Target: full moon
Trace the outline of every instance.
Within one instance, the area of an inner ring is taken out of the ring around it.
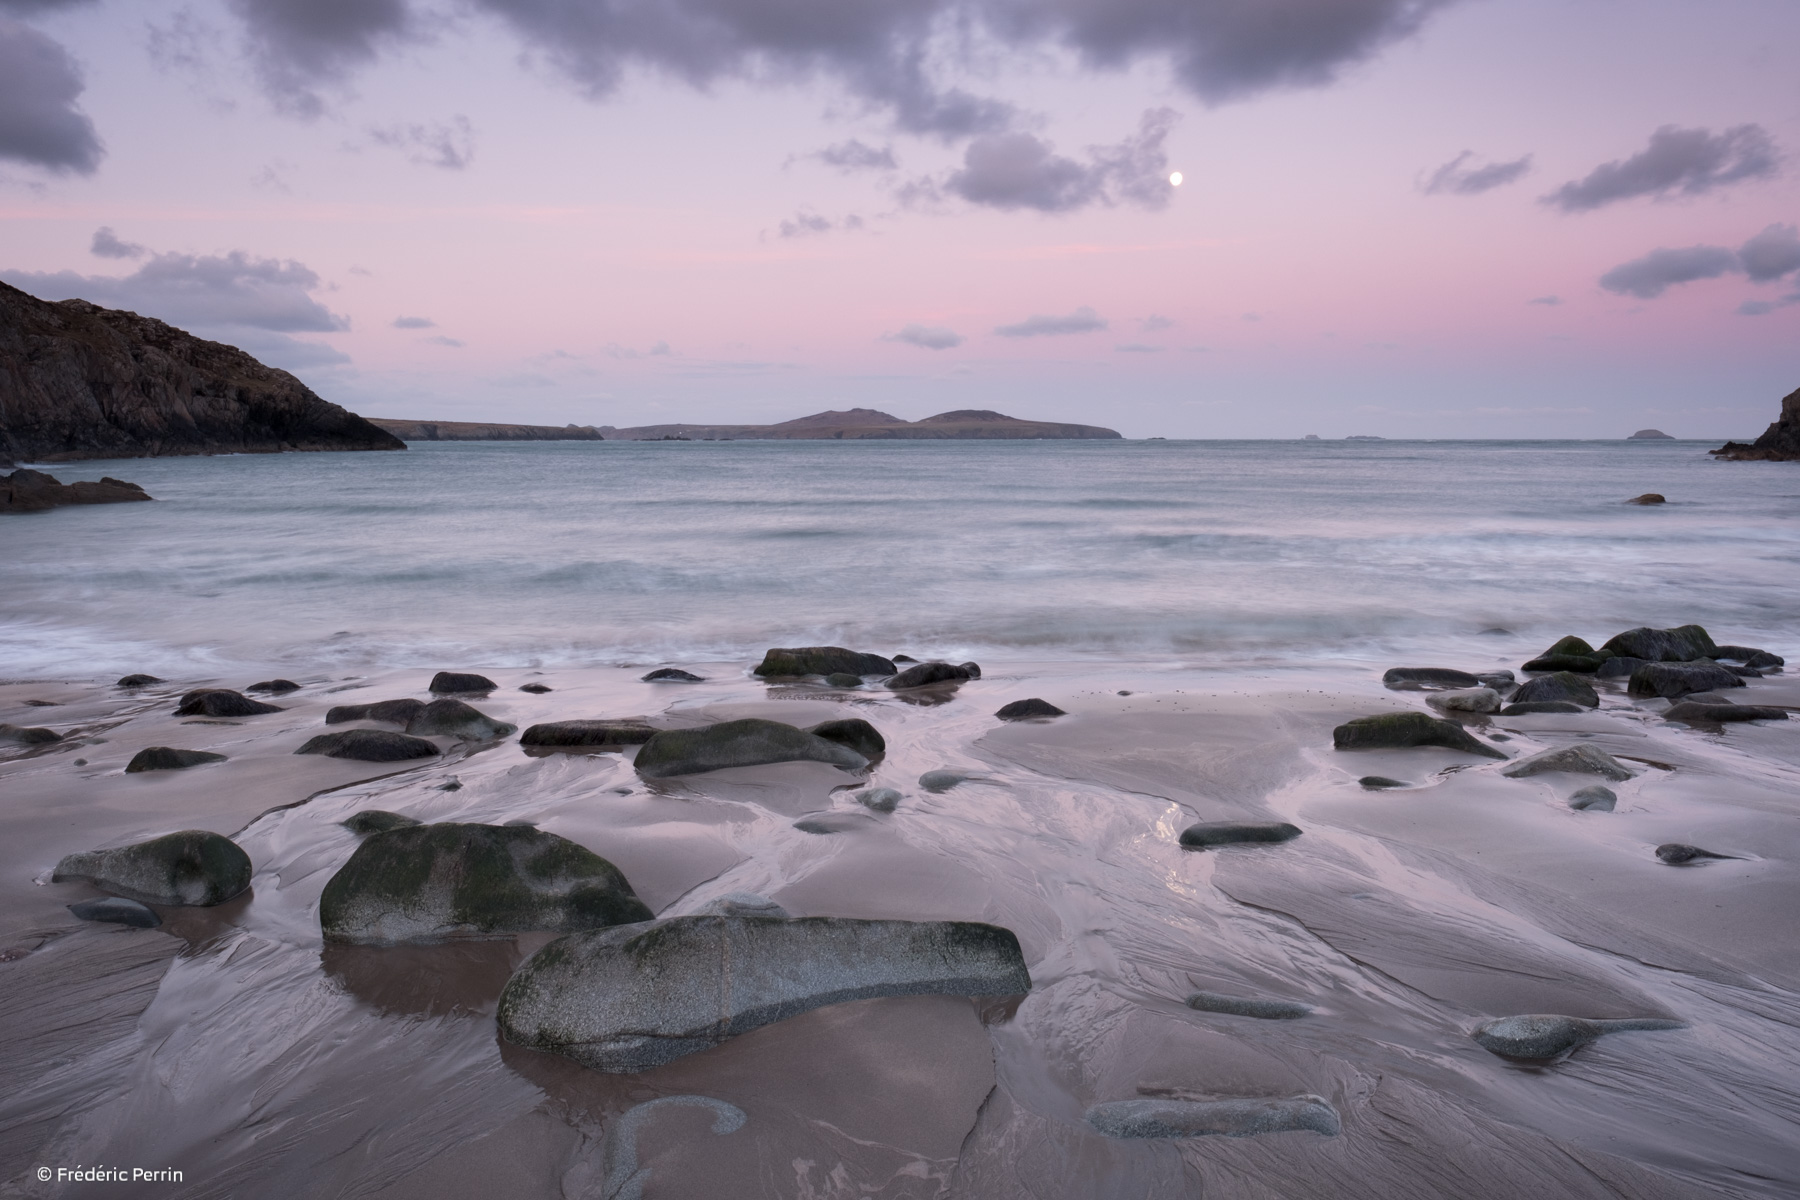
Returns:
[[[1180,187],[1183,181],[1183,176],[1181,172],[1177,171],[1171,173],[1169,177],[1169,182],[1171,186]]]

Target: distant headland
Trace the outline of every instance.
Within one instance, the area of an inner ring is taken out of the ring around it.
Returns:
[[[1723,447],[1708,452],[1722,460],[1741,461],[1800,461],[1800,388],[1783,398],[1781,414],[1754,443],[1727,442]]]
[[[639,441],[811,440],[986,440],[1009,439],[1120,439],[1116,430],[1090,425],[1022,420],[992,410],[955,410],[911,422],[876,409],[854,408],[818,413],[775,424],[707,424],[675,423],[634,427],[546,426],[370,418],[375,425],[409,442],[459,440],[598,440]]]

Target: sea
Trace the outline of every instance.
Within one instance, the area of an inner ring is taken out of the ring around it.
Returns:
[[[421,443],[402,453],[306,453],[93,461],[44,466],[66,481],[112,475],[144,485],[156,503],[68,508],[0,523],[0,672],[15,677],[222,671],[249,664],[320,670],[449,665],[559,667],[754,658],[771,645],[835,644],[918,657],[1169,661],[1228,669],[1430,658],[1495,628],[1543,645],[1568,632],[1599,639],[1631,626],[1701,623],[1723,641],[1788,646],[1800,637],[1800,469],[1790,464],[1714,462],[1692,441],[1148,441]],[[1662,506],[1624,503],[1648,491],[1667,496]]]

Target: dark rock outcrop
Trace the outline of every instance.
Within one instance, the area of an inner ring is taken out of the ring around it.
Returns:
[[[758,677],[778,677],[839,674],[893,676],[896,672],[894,663],[878,655],[853,651],[839,647],[803,647],[799,648],[772,648],[766,651],[764,660],[753,670]]]
[[[369,422],[409,443],[416,441],[557,441],[564,440],[597,441],[604,440],[602,434],[592,426],[567,425],[562,427],[473,422],[420,420],[372,417]]]
[[[1471,1035],[1480,1046],[1499,1056],[1530,1061],[1559,1060],[1604,1035],[1629,1031],[1656,1031],[1685,1028],[1685,1022],[1656,1018],[1640,1018],[1593,1020],[1551,1014],[1529,1014],[1496,1019],[1481,1025]]]
[[[0,283],[0,455],[21,461],[301,450],[401,450],[404,443],[364,419],[318,397],[289,373],[271,368],[233,347],[200,339],[159,321],[73,299],[51,304]]]
[[[1382,714],[1354,719],[1333,729],[1334,747],[1339,750],[1354,750],[1423,747],[1440,747],[1498,759],[1506,759],[1506,754],[1477,740],[1455,722],[1416,712]]]
[[[1599,701],[1598,695],[1590,683],[1576,674],[1566,671],[1558,671],[1526,681],[1511,697],[1512,705],[1546,701],[1564,701],[1590,708],[1598,707]]]
[[[1685,700],[1671,706],[1663,715],[1666,720],[1687,723],[1725,723],[1767,720],[1787,720],[1790,715],[1787,710],[1770,706],[1697,703]]]
[[[212,832],[191,830],[173,833],[124,847],[67,855],[55,866],[52,881],[83,880],[103,890],[143,903],[170,906],[212,906],[234,898],[248,888],[253,871],[249,856],[231,840]]]
[[[219,753],[166,747],[148,747],[134,755],[125,769],[126,773],[184,769],[203,764],[226,761],[228,756]]]
[[[1198,1011],[1276,1020],[1297,1019],[1310,1015],[1313,1011],[1310,1006],[1292,1001],[1263,998],[1240,997],[1199,990],[1185,1000],[1188,1007]]]
[[[286,679],[275,679],[254,683],[245,688],[245,692],[275,694],[285,694],[299,689],[301,685]]]
[[[1291,823],[1201,822],[1190,826],[1181,833],[1178,843],[1185,849],[1204,849],[1223,845],[1281,843],[1299,836],[1303,832]]]
[[[1516,761],[1501,770],[1501,774],[1511,778],[1523,778],[1551,772],[1561,772],[1597,775],[1615,781],[1624,781],[1633,777],[1634,773],[1601,748],[1590,743],[1583,743],[1571,746],[1547,750]]]
[[[1652,662],[1687,662],[1714,657],[1718,649],[1703,627],[1691,624],[1674,628],[1661,630],[1642,627],[1620,633],[1607,641],[1603,648],[1621,656],[1640,658]]]
[[[703,682],[704,678],[687,671],[676,668],[661,668],[652,671],[643,676],[641,681],[648,682]]]
[[[1734,661],[1755,669],[1763,670],[1785,666],[1785,658],[1765,650],[1737,645],[1720,645],[1715,647],[1712,657],[1718,661]]]
[[[1655,851],[1656,857],[1662,862],[1672,865],[1681,865],[1704,860],[1730,859],[1736,856],[1715,853],[1693,845],[1678,843],[1667,843],[1658,846]]]
[[[824,681],[828,687],[840,689],[858,688],[865,682],[862,676],[839,672],[824,676]]]
[[[867,757],[845,746],[789,725],[750,717],[693,729],[659,731],[644,744],[635,761],[635,770],[645,778],[660,778],[708,772],[725,768],[795,761],[814,761],[853,771],[868,766]]]
[[[1648,662],[1633,672],[1628,683],[1628,692],[1634,696],[1655,697],[1676,700],[1692,693],[1744,687],[1743,679],[1731,671],[1714,663],[1674,662]]]
[[[401,699],[363,704],[333,706],[326,712],[325,723],[330,725],[362,720],[370,720],[406,726],[426,709],[425,703],[416,699]]]
[[[139,928],[156,928],[162,924],[160,917],[151,909],[138,901],[117,897],[75,903],[67,906],[71,914],[82,920],[117,924]]]
[[[355,729],[317,735],[298,748],[295,754],[317,754],[335,758],[372,762],[397,762],[436,756],[439,752],[434,744],[424,739],[396,732],[381,730]]]
[[[859,718],[848,718],[823,722],[804,731],[849,748],[869,760],[873,760],[885,754],[886,748],[885,740],[878,730],[866,720]]]
[[[416,736],[444,736],[473,741],[490,740],[508,736],[517,730],[517,725],[496,720],[460,700],[444,698],[431,701],[407,722],[406,733]]]
[[[1561,654],[1548,654],[1522,664],[1522,670],[1535,673],[1568,672],[1583,674],[1595,674],[1612,656]]]
[[[1540,657],[1569,656],[1592,657],[1595,649],[1583,639],[1575,635],[1565,635],[1546,649]]]
[[[492,680],[479,674],[440,671],[433,678],[428,689],[432,694],[443,695],[485,693],[495,690],[497,686]]]
[[[497,937],[530,931],[572,932],[650,920],[653,915],[613,864],[572,841],[526,826],[443,823],[391,829],[368,837],[326,885],[320,897],[320,925],[327,941],[378,944],[433,942],[453,938]]]
[[[62,741],[62,734],[50,729],[41,727],[25,727],[7,723],[0,723],[0,743],[23,745],[51,744]]]
[[[280,707],[253,700],[234,690],[209,688],[189,691],[181,697],[174,715],[181,716],[203,716],[219,718],[251,716],[283,711]]]
[[[125,688],[136,688],[164,682],[161,678],[142,673],[133,673],[125,676],[118,680],[115,686]]]
[[[1624,503],[1640,506],[1654,506],[1666,503],[1666,497],[1658,493],[1646,493],[1629,499]]]
[[[1341,1122],[1335,1109],[1321,1097],[1310,1095],[1283,1099],[1257,1098],[1210,1100],[1146,1097],[1098,1104],[1085,1114],[1090,1125],[1105,1136],[1122,1139],[1181,1138],[1212,1135],[1238,1137],[1305,1130],[1333,1137],[1341,1132]]]
[[[678,917],[643,926],[571,935],[552,942],[519,967],[501,995],[497,1019],[503,1038],[516,1045],[561,1055],[605,1072],[637,1072],[713,1046],[735,1035],[821,1007],[863,998],[933,994],[983,996],[1024,994],[1032,986],[1017,939],[1006,929],[978,923],[707,915]]]
[[[1724,447],[1708,452],[1722,460],[1743,461],[1800,461],[1800,388],[1783,398],[1781,414],[1753,444],[1728,442]]]
[[[1617,800],[1616,793],[1602,785],[1593,785],[1579,789],[1568,798],[1568,807],[1575,811],[1614,812]]]
[[[1615,656],[1602,660],[1594,674],[1599,678],[1605,679],[1616,678],[1627,678],[1639,667],[1645,664],[1647,660],[1630,656]]]
[[[641,745],[649,741],[657,730],[639,720],[593,719],[539,723],[527,728],[520,738],[521,745],[544,747],[575,747]]]
[[[1588,711],[1586,707],[1571,701],[1555,700],[1539,700],[1510,704],[1501,710],[1500,716],[1516,716],[1538,714],[1576,714]]]
[[[1366,790],[1385,790],[1407,788],[1412,786],[1405,781],[1377,775],[1363,776],[1358,781],[1359,785]]]
[[[546,685],[539,683],[527,683],[519,687],[518,690],[525,693],[538,695],[550,693],[553,689]]]
[[[1038,698],[1030,698],[1008,703],[995,712],[995,717],[1004,720],[1018,720],[1055,717],[1066,715],[1065,711],[1048,702]]]
[[[364,810],[353,815],[342,822],[343,826],[350,831],[357,834],[369,834],[387,832],[394,829],[417,827],[422,823],[417,819],[383,810]]]
[[[1415,690],[1435,688],[1473,688],[1481,686],[1481,680],[1476,676],[1467,672],[1443,668],[1411,667],[1398,667],[1386,670],[1383,678],[1384,686],[1394,690]]]
[[[62,506],[153,500],[139,485],[104,476],[99,482],[81,481],[65,485],[50,474],[22,468],[0,477],[0,513],[20,513],[39,512]],[[0,436],[4,436],[4,428],[0,426]],[[6,409],[0,406],[0,416]]]

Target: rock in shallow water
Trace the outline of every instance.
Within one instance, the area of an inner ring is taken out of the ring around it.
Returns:
[[[527,683],[517,688],[521,692],[538,695],[551,693],[553,689],[546,685],[539,683]]]
[[[1065,711],[1039,698],[1029,698],[1008,703],[995,712],[995,717],[1004,720],[1020,720],[1038,718],[1049,718],[1066,715]]]
[[[753,671],[758,677],[844,674],[889,676],[895,674],[894,662],[877,655],[852,651],[839,647],[802,647],[798,648],[773,648],[766,651],[764,660]]]
[[[1383,678],[1384,686],[1396,690],[1417,690],[1425,688],[1453,688],[1462,689],[1478,687],[1481,682],[1477,676],[1463,671],[1442,668],[1398,667],[1386,670]]]
[[[885,686],[895,690],[952,682],[966,681],[974,677],[966,667],[940,662],[923,662],[910,667],[888,680]]]
[[[1502,769],[1501,774],[1513,778],[1524,778],[1548,772],[1564,772],[1596,775],[1616,781],[1629,780],[1635,773],[1598,746],[1585,744],[1547,750],[1517,761]]]
[[[1540,714],[1580,714],[1589,710],[1572,701],[1552,700],[1539,700],[1521,703],[1511,704],[1502,709],[1500,715],[1505,716],[1514,716]]]
[[[88,901],[67,905],[68,910],[80,920],[118,924],[140,928],[156,928],[162,924],[160,917],[151,909],[138,901],[117,897]]]
[[[1484,714],[1498,711],[1501,706],[1501,698],[1497,691],[1484,686],[1476,688],[1447,690],[1433,693],[1427,697],[1427,703],[1433,707],[1446,711]]]
[[[1566,671],[1557,671],[1550,674],[1529,680],[1516,691],[1511,698],[1513,704],[1560,701],[1578,704],[1588,708],[1598,707],[1599,699],[1592,685],[1579,675]]]
[[[648,673],[641,678],[643,682],[703,682],[704,678],[681,669],[675,668],[659,668]]]
[[[369,836],[323,889],[319,909],[322,932],[328,941],[381,944],[432,942],[452,938],[494,937],[533,931],[568,932],[650,920],[652,916],[616,866],[570,840],[526,826],[443,823],[392,829]]]
[[[275,679],[254,683],[245,688],[246,692],[278,694],[285,694],[299,689],[301,685],[290,680],[284,679]]]
[[[1712,663],[1666,663],[1648,662],[1631,672],[1627,690],[1632,696],[1655,697],[1675,700],[1696,692],[1745,687],[1743,679],[1730,670]]]
[[[1732,859],[1736,856],[1715,853],[1689,844],[1667,843],[1657,846],[1655,853],[1657,858],[1666,864],[1677,865],[1706,860]]]
[[[39,727],[24,727],[8,723],[0,723],[0,743],[24,745],[50,744],[62,741],[62,735],[51,729]]]
[[[1592,1020],[1552,1014],[1527,1014],[1496,1019],[1480,1026],[1471,1035],[1477,1043],[1494,1054],[1510,1058],[1537,1061],[1561,1059],[1606,1034],[1631,1031],[1656,1031],[1685,1028],[1685,1022],[1656,1018],[1641,1018]]]
[[[658,730],[640,721],[598,719],[594,720],[575,720],[543,723],[529,726],[519,740],[522,745],[555,747],[640,745],[649,741]]]
[[[1783,657],[1762,649],[1733,645],[1715,646],[1713,658],[1719,661],[1729,660],[1739,662],[1748,667],[1764,670],[1784,666],[1786,661]]]
[[[840,689],[851,689],[860,687],[864,681],[861,676],[845,673],[836,673],[825,676],[825,683],[830,687]]]
[[[164,682],[161,678],[143,673],[134,673],[125,676],[118,680],[115,686],[125,688],[136,688]]]
[[[383,810],[364,810],[353,815],[342,822],[343,827],[356,834],[368,834],[384,832],[395,829],[419,826],[421,822],[414,818]]]
[[[497,684],[481,674],[440,671],[431,680],[428,690],[434,694],[481,693],[491,692],[497,688]]]
[[[1200,1011],[1271,1020],[1297,1019],[1310,1015],[1313,1011],[1310,1006],[1292,1001],[1278,999],[1237,997],[1213,992],[1199,991],[1189,996],[1186,1001],[1188,1007]]]
[[[1408,782],[1387,777],[1371,775],[1360,778],[1358,782],[1365,790],[1382,790],[1411,787]]]
[[[794,761],[817,761],[847,770],[859,770],[869,765],[866,757],[847,747],[792,726],[762,719],[750,718],[692,729],[659,731],[643,745],[635,761],[636,772],[649,779],[709,772],[726,768]]]
[[[516,725],[491,718],[462,701],[453,699],[437,699],[427,704],[407,722],[406,733],[416,736],[446,736],[464,740],[491,740],[507,736],[516,731]]]
[[[357,729],[317,735],[295,750],[295,754],[317,754],[342,759],[373,762],[396,762],[436,756],[439,752],[433,742],[392,731]]]
[[[1339,750],[1406,748],[1427,746],[1447,748],[1496,759],[1505,759],[1508,755],[1478,741],[1457,723],[1418,712],[1400,712],[1357,718],[1335,728],[1333,732],[1334,747]]]
[[[964,772],[946,769],[927,771],[918,778],[918,785],[928,792],[939,794],[949,791],[963,782],[981,779],[982,777]]]
[[[900,792],[892,788],[880,787],[857,792],[852,795],[853,800],[876,812],[889,813],[894,812],[903,796]]]
[[[1179,1138],[1212,1135],[1238,1137],[1304,1130],[1335,1137],[1342,1129],[1336,1110],[1322,1098],[1310,1095],[1284,1099],[1253,1098],[1212,1100],[1146,1098],[1109,1102],[1094,1106],[1087,1113],[1087,1121],[1102,1134],[1115,1138]]]
[[[153,771],[184,769],[208,763],[227,761],[228,756],[219,753],[166,747],[148,747],[138,752],[125,768],[125,773],[137,773]]]
[[[1688,723],[1722,723],[1767,720],[1787,720],[1790,715],[1785,709],[1753,705],[1740,705],[1733,703],[1696,703],[1691,698],[1671,706],[1663,715],[1666,720]]]
[[[986,924],[744,916],[686,916],[646,925],[568,936],[550,943],[518,968],[500,998],[498,1021],[503,1038],[516,1045],[557,1054],[607,1072],[637,1072],[713,1046],[737,1034],[831,1004],[866,998],[931,994],[997,996],[1025,993],[1032,986],[1016,937],[1007,930]]]
[[[72,854],[59,861],[52,876],[52,881],[84,880],[106,891],[148,904],[203,907],[222,903],[242,893],[250,884],[253,865],[245,852],[232,841],[213,832],[189,830],[173,833],[123,847]]]
[[[371,720],[402,725],[407,725],[426,709],[425,703],[416,699],[407,698],[364,704],[334,706],[327,711],[324,723],[331,725],[360,720]]]
[[[1213,822],[1201,822],[1187,827],[1180,836],[1179,843],[1185,849],[1206,849],[1210,847],[1239,844],[1260,844],[1285,842],[1301,835],[1301,829],[1289,823]]]
[[[174,714],[179,716],[238,717],[257,715],[283,711],[280,707],[253,700],[236,691],[225,689],[196,689],[183,695]]]
[[[886,748],[885,738],[867,721],[859,717],[828,721],[811,727],[804,731],[846,747],[872,761],[885,754]]]
[[[1691,624],[1674,628],[1660,630],[1642,627],[1621,633],[1608,640],[1602,647],[1619,655],[1643,659],[1653,662],[1686,662],[1712,657],[1718,649],[1703,627]]]
[[[1592,785],[1578,790],[1569,797],[1567,806],[1577,811],[1610,812],[1615,810],[1617,796],[1612,790],[1601,785]]]
[[[1580,674],[1595,674],[1611,657],[1572,655],[1547,655],[1524,663],[1521,669],[1527,672],[1555,672],[1564,671]]]

